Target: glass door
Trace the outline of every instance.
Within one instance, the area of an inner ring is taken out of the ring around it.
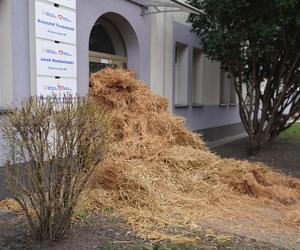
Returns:
[[[94,73],[103,69],[107,67],[116,68],[127,68],[128,59],[125,57],[114,55],[97,52],[93,51],[89,51],[89,59],[90,73]]]

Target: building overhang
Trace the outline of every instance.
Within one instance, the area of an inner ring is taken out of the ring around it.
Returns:
[[[188,4],[181,0],[129,0],[129,1],[139,5],[142,7],[142,11],[141,15],[145,16],[146,15],[162,13],[169,12],[186,12],[194,14],[203,14],[203,11],[200,10]]]

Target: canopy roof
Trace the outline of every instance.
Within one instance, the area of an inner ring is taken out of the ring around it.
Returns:
[[[143,10],[142,11],[142,15],[157,14],[157,13],[168,12],[177,12],[179,11],[192,13],[196,14],[203,13],[202,11],[188,4],[181,0],[128,0],[135,3],[141,6]]]

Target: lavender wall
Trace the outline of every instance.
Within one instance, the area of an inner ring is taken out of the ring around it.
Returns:
[[[31,91],[30,80],[29,41],[29,1],[27,0],[11,0],[12,8],[12,34],[8,34],[12,36],[12,56],[13,78],[13,95],[14,101],[19,101],[26,97],[30,96]]]
[[[177,41],[188,46],[189,53],[189,57],[188,61],[189,65],[188,84],[188,97],[189,103],[188,107],[176,108],[173,102],[173,111],[176,115],[183,116],[186,120],[187,125],[190,129],[195,130],[199,130],[214,127],[224,126],[225,125],[239,123],[240,121],[238,107],[236,106],[229,106],[221,107],[218,105],[205,105],[202,107],[192,107],[192,101],[193,97],[192,93],[193,59],[193,48],[197,48],[201,49],[200,41],[195,35],[190,32],[190,28],[185,25],[180,23],[174,22],[174,36],[173,45],[174,49]],[[175,80],[173,82],[173,100],[175,100]],[[173,79],[175,79],[175,71],[173,73]],[[175,58],[175,48],[174,53],[173,58]]]
[[[12,11],[11,16],[12,30],[6,35],[11,36],[12,46],[12,79],[13,91],[13,96],[14,102],[19,101],[29,96],[30,96],[30,73],[29,50],[29,0],[11,0],[11,9]],[[0,166],[2,165],[5,154],[6,149],[1,133],[0,135]],[[3,117],[0,113],[0,118],[4,118]]]

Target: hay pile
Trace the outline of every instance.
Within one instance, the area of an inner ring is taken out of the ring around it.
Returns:
[[[263,226],[276,227],[284,224],[296,227],[300,227],[300,181],[274,172],[263,165],[229,159],[222,159],[218,156],[210,152],[199,135],[192,133],[184,127],[184,120],[174,116],[167,111],[167,100],[152,93],[145,84],[135,79],[131,71],[106,69],[98,73],[92,75],[90,82],[91,90],[90,95],[99,105],[108,109],[113,121],[115,132],[116,145],[111,155],[98,170],[91,180],[89,189],[82,197],[79,207],[91,210],[95,212],[109,209],[123,215],[139,234],[149,238],[170,238],[167,232],[170,228],[178,226],[196,227],[202,221],[221,219],[243,219],[248,218]],[[278,213],[278,217],[266,216],[261,211],[262,207]]]
[[[174,237],[174,229],[182,228],[197,229],[200,224],[210,221],[228,220],[233,221],[251,221],[262,227],[271,229],[281,227],[300,229],[300,181],[272,171],[263,165],[229,159],[222,159],[208,149],[199,135],[192,133],[185,128],[183,119],[174,116],[167,111],[167,100],[152,93],[145,84],[135,79],[133,72],[118,69],[106,69],[93,75],[90,80],[91,90],[90,95],[95,102],[108,110],[113,122],[116,144],[107,160],[100,166],[90,181],[88,190],[84,192],[78,205],[78,209],[85,209],[93,212],[112,211],[125,217],[138,234],[147,238],[158,239],[187,240],[177,229]]]

